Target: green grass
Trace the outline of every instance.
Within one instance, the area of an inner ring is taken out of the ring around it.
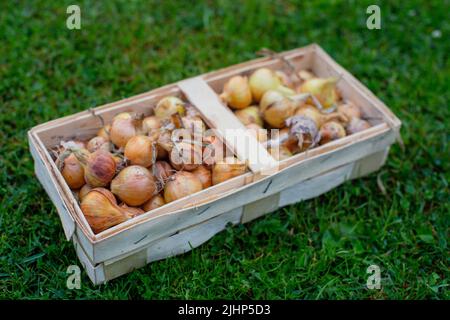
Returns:
[[[193,5],[186,1],[157,3],[145,1],[0,1],[0,298],[46,299],[51,298],[103,299],[130,298],[161,299],[174,298],[361,299],[449,299],[449,234],[449,57],[449,1],[341,1],[304,1],[279,3],[254,0],[238,5],[238,1],[196,1]],[[65,271],[70,264],[79,264],[71,243],[66,242],[55,208],[33,174],[33,164],[27,145],[26,132],[32,126],[98,105],[134,95],[165,84],[253,58],[260,47],[284,50],[299,47],[316,41],[342,65],[364,83],[389,106],[403,122],[402,134],[406,147],[403,153],[397,144],[392,149],[380,176],[388,193],[385,197],[377,186],[377,174],[347,183],[315,199],[282,209],[249,224],[227,229],[202,246],[184,255],[154,263],[102,286],[93,286],[83,271],[81,290],[67,290]],[[65,28],[66,6],[79,3],[82,11],[82,31],[71,31]],[[366,7],[374,2],[380,4],[382,12],[382,30],[369,30],[365,27]],[[366,290],[366,268],[372,264],[380,265],[382,278],[382,290]]]

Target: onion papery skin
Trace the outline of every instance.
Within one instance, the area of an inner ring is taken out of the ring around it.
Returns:
[[[212,174],[210,170],[205,167],[206,166],[201,165],[191,172],[201,181],[203,189],[205,189],[211,186],[212,184]]]
[[[245,109],[235,111],[235,115],[240,121],[242,123],[245,125],[252,124],[256,124],[260,126],[263,126],[263,121],[261,116],[260,113],[259,107],[255,106],[250,106],[246,108],[243,108]]]
[[[234,109],[242,109],[247,107],[251,104],[252,100],[252,94],[249,86],[247,77],[237,76],[233,76],[235,77],[230,78],[224,86],[223,92],[220,96],[223,101],[229,106]]]
[[[155,179],[148,169],[141,166],[133,165],[125,168],[111,181],[111,191],[121,200],[130,206],[140,206],[151,198],[157,191]]]
[[[78,160],[74,154],[70,154],[67,158],[64,159],[63,166],[61,173],[69,187],[73,190],[81,188],[86,183],[84,177],[84,169],[82,165]]]
[[[125,158],[129,160],[131,164],[135,165],[139,165],[144,167],[148,167],[152,165],[154,160],[156,157],[157,148],[156,145],[150,137],[142,135],[138,135],[131,138],[127,143],[124,150],[124,154]]]
[[[335,121],[331,121],[326,123],[320,128],[320,138],[321,136],[320,144],[324,144],[344,137],[346,136],[346,132],[344,127],[339,123]]]
[[[166,203],[165,202],[164,198],[160,195],[156,195],[142,205],[142,209],[146,212],[153,210],[162,206]]]
[[[166,203],[168,203],[185,197],[200,191],[202,190],[202,183],[192,172],[181,171],[170,177],[169,181],[166,184],[164,190],[164,199]]]
[[[131,217],[117,205],[116,200],[112,193],[108,190],[103,188],[95,188],[90,191],[83,199],[80,206],[82,211],[94,233],[98,233],[123,222],[129,219]]]
[[[85,172],[85,179],[88,184],[93,187],[102,187],[106,186],[110,183],[114,176],[116,172],[116,162],[113,156],[108,152],[100,149],[95,152],[88,155],[88,156],[75,152],[76,157],[83,165]]]
[[[110,134],[110,139],[116,146],[120,148],[124,148],[129,139],[138,134],[138,131],[136,125],[136,121],[130,113],[121,113],[116,116],[113,120],[111,125]]]
[[[222,161],[217,163],[213,166],[212,173],[212,182],[214,186],[220,183],[243,174],[246,170],[246,165],[241,162],[237,159],[233,157],[227,157]]]

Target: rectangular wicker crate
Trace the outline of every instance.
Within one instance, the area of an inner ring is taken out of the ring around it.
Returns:
[[[57,209],[67,240],[73,242],[78,256],[92,282],[100,284],[157,260],[184,253],[200,245],[231,224],[245,223],[284,206],[315,197],[349,180],[363,176],[377,170],[384,164],[390,147],[399,135],[401,122],[380,100],[348,72],[340,66],[317,45],[313,44],[308,46],[281,53],[275,57],[260,58],[165,86],[133,97],[93,109],[106,121],[110,121],[116,113],[127,111],[148,112],[158,100],[167,95],[182,95],[198,109],[209,126],[220,130],[241,127],[239,120],[220,102],[217,94],[229,78],[238,74],[248,74],[258,68],[285,69],[286,65],[280,58],[286,59],[297,69],[309,68],[319,76],[339,76],[338,88],[342,96],[361,106],[363,113],[371,118],[371,128],[293,156],[277,163],[256,140],[250,140],[254,145],[259,162],[250,162],[250,172],[204,190],[190,196],[170,203],[120,224],[97,234],[93,233],[82,212],[78,203],[49,154],[48,149],[58,144],[62,139],[85,138],[94,136],[99,127],[98,121],[89,110],[39,125],[31,129],[28,134],[30,150],[34,160],[36,175]],[[249,160],[244,145],[237,140],[224,140],[240,159]],[[268,175],[260,172],[274,165],[278,168]]]

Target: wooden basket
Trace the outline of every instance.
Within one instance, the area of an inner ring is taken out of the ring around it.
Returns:
[[[366,175],[378,169],[384,164],[391,145],[399,135],[401,122],[379,99],[349,73],[335,62],[316,44],[281,53],[277,56],[288,60],[298,69],[309,68],[320,77],[331,76],[341,77],[338,87],[343,97],[352,101],[363,108],[363,113],[373,119],[371,128],[299,154],[277,163],[256,140],[252,141],[259,159],[264,161],[250,166],[250,172],[199,192],[189,197],[177,200],[97,234],[93,233],[72,193],[54,163],[48,149],[58,144],[62,139],[87,138],[94,136],[99,127],[99,120],[88,111],[58,119],[32,128],[28,133],[29,145],[35,164],[35,173],[57,209],[67,240],[73,241],[78,256],[92,282],[99,284],[127,273],[148,263],[186,252],[200,245],[225,228],[227,224],[245,223],[281,207],[318,196],[348,180]],[[96,108],[95,112],[109,122],[118,112],[131,111],[146,113],[164,96],[176,94],[185,96],[200,112],[209,126],[221,130],[229,128],[242,128],[241,122],[220,102],[217,94],[232,75],[248,74],[258,68],[285,69],[286,64],[279,58],[267,57],[250,61],[162,87],[130,98]],[[239,141],[225,141],[232,148],[239,158],[246,157],[244,147]],[[262,175],[260,171],[275,163],[279,168],[270,175]]]

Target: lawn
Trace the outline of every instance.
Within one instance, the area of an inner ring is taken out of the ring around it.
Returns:
[[[0,299],[124,299],[133,298],[156,299],[211,299],[449,299],[449,147],[449,94],[450,82],[449,1],[289,1],[277,3],[270,1],[183,1],[60,1],[9,1],[0,1],[0,221]],[[248,224],[228,229],[192,252],[152,264],[100,286],[93,286],[83,271],[81,290],[68,290],[66,284],[68,265],[79,264],[72,243],[66,242],[56,210],[34,175],[26,135],[28,129],[41,123],[152,89],[181,79],[254,58],[257,50],[264,47],[282,51],[313,43],[319,43],[334,59],[357,77],[388,105],[403,122],[401,133],[405,144],[404,152],[397,144],[392,147],[387,163],[379,172],[345,184],[315,199],[284,208]],[[82,30],[67,30],[66,25],[66,7],[71,4],[80,4]],[[382,21],[381,30],[367,30],[367,5],[380,4]],[[381,290],[366,289],[367,269],[372,263],[381,267]],[[388,194],[384,196],[377,185],[378,174]]]

